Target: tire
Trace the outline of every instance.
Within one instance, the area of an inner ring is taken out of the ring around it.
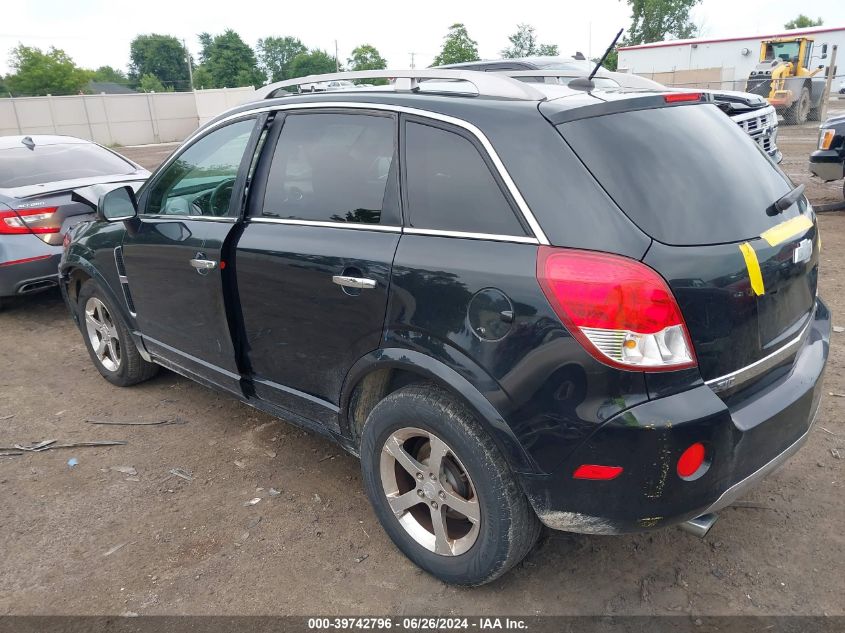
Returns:
[[[398,548],[415,564],[446,583],[470,586],[481,585],[496,579],[522,560],[536,543],[541,528],[540,523],[503,456],[466,406],[456,400],[446,391],[433,385],[422,384],[408,386],[385,397],[370,413],[362,433],[361,462],[366,492],[383,527]],[[444,526],[439,539],[433,527],[435,517],[440,517]],[[433,455],[442,455],[439,468],[431,468]],[[394,515],[390,502],[398,509]]]
[[[815,107],[810,108],[807,119],[809,121],[821,121],[821,106]]]
[[[131,337],[130,333],[121,313],[94,280],[89,280],[84,283],[79,292],[77,303],[78,319],[84,342],[93,363],[102,376],[114,385],[125,387],[145,381],[153,377],[158,371],[158,366],[143,359]],[[107,341],[103,346],[94,347],[94,340]]]
[[[799,125],[806,122],[810,111],[810,97],[809,90],[806,86],[801,89],[799,97],[795,100],[791,106],[784,111],[784,123],[791,125]]]

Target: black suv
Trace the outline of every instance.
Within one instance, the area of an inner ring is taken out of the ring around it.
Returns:
[[[501,575],[528,554],[543,524],[555,529],[606,534],[647,530],[678,524],[703,534],[723,507],[796,451],[806,439],[818,408],[829,340],[830,313],[817,296],[818,238],[814,212],[802,194],[741,130],[699,93],[588,92],[528,84],[495,74],[431,69],[333,75],[319,80],[392,77],[392,85],[305,96],[285,92],[303,79],[264,88],[265,98],[225,112],[192,135],[135,194],[131,187],[115,188],[99,198],[98,219],[74,229],[60,266],[63,292],[97,369],[114,385],[126,386],[150,378],[161,365],[298,425],[325,434],[361,459],[364,486],[384,529],[409,559],[446,582],[476,585]]]

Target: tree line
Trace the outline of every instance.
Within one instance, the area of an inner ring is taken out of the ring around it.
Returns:
[[[52,47],[46,51],[20,44],[10,52],[10,65],[13,72],[0,79],[0,96],[66,95],[97,91],[92,82],[116,83],[142,92],[187,91],[192,89],[255,86],[307,75],[329,73],[339,70],[374,70],[386,68],[387,63],[376,47],[368,43],[358,45],[344,62],[321,49],[307,47],[299,38],[292,36],[274,36],[261,38],[253,49],[233,29],[218,34],[202,33],[197,36],[201,47],[198,60],[192,59],[183,41],[173,36],[156,33],[137,35],[130,44],[130,62],[127,71],[104,65],[94,70],[81,68],[62,50]],[[633,45],[664,40],[688,38],[698,34],[689,12],[700,0],[626,0],[631,9],[631,24],[622,45]],[[432,65],[438,66],[479,60],[478,43],[470,36],[466,24],[456,23],[450,26]],[[559,55],[559,45],[538,42],[534,27],[528,24],[518,24],[515,32],[508,37],[510,45],[499,52],[503,58]],[[801,15],[786,24],[784,28],[799,28],[823,23]],[[617,53],[615,49],[604,63],[608,69],[616,70]]]
[[[192,59],[183,42],[172,35],[154,34],[137,35],[131,42],[128,71],[105,65],[93,70],[78,67],[65,51],[51,46],[47,51],[21,44],[11,50],[9,62],[12,72],[5,77],[0,77],[0,93],[4,96],[25,96],[82,94],[96,90],[92,82],[114,83],[144,92],[188,91],[192,89],[255,86],[304,75],[333,72],[338,69],[363,70],[386,68],[386,61],[375,47],[369,44],[358,45],[344,63],[318,48],[310,49],[296,37],[289,36],[260,38],[255,48],[250,47],[235,31],[228,29],[219,34],[202,33],[198,35],[201,48],[198,60]]]

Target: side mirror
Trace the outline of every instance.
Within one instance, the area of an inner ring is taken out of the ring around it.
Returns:
[[[98,203],[98,214],[102,220],[111,222],[128,220],[136,217],[138,210],[137,201],[133,187],[127,185],[113,189],[100,197]]]

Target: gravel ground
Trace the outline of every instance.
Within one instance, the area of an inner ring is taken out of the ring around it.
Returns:
[[[357,462],[330,443],[167,371],[137,388],[121,389],[107,384],[94,368],[56,292],[13,303],[0,317],[0,445],[56,438],[62,441],[125,440],[126,446],[67,449],[0,459],[0,530],[4,549],[0,561],[0,614],[504,614],[845,614],[843,467],[845,428],[841,414],[845,384],[845,334],[834,334],[820,419],[805,449],[734,507],[728,508],[704,541],[673,528],[645,535],[606,537],[549,533],[521,566],[491,585],[471,590],[449,587],[419,571],[394,548],[375,520],[364,495]],[[845,264],[845,214],[831,213],[820,218],[824,242],[820,289],[836,316],[845,310],[845,288],[838,267]],[[817,138],[814,126],[781,129],[784,167],[796,181],[806,182],[813,203],[841,201],[841,183],[823,185],[806,175],[806,159]],[[174,147],[153,146],[121,150],[149,168],[159,163]],[[86,419],[173,421],[159,426],[98,426]],[[173,468],[190,473],[190,480],[171,474]]]

